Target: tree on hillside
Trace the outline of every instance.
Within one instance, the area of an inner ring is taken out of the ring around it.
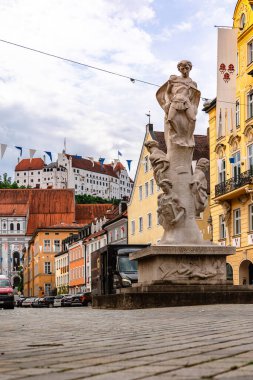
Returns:
[[[107,203],[112,204],[119,204],[120,200],[116,199],[104,199],[98,196],[94,196],[86,194],[82,194],[84,195],[76,195],[75,198],[77,204],[103,204]]]

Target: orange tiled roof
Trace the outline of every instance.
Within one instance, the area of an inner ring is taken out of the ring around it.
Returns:
[[[16,165],[15,170],[16,171],[36,170],[38,170],[43,169],[45,165],[44,161],[40,158],[32,158],[31,160],[29,159],[23,159]]]
[[[84,227],[84,224],[72,223],[67,223],[61,222],[63,223],[59,223],[45,228],[48,230],[49,229],[76,229],[76,230],[80,229]]]
[[[28,204],[1,204],[0,207],[0,216],[26,216],[29,208]]]
[[[0,209],[7,210],[10,205],[18,207],[24,211],[27,206],[28,223],[27,224],[27,235],[32,235],[37,228],[43,228],[62,223],[72,224],[75,220],[74,190],[70,189],[0,189]]]
[[[76,222],[79,223],[88,224],[92,222],[95,218],[99,218],[105,216],[105,214],[107,218],[107,212],[111,210],[113,205],[111,204],[76,204],[75,208],[76,214]]]

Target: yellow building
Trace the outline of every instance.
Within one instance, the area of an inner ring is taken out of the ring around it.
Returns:
[[[252,184],[253,174],[253,78],[253,1],[247,0],[239,0],[236,5],[233,18],[234,22],[233,27],[238,29],[237,44],[236,102],[235,128],[230,131],[226,130],[223,136],[218,136],[216,124],[216,99],[205,105],[204,109],[209,115],[210,145],[210,183],[211,199],[210,206],[213,228],[213,241],[223,245],[232,245],[236,247],[236,254],[227,260],[235,284],[253,284],[253,188]]]
[[[153,125],[148,123],[147,127],[137,169],[131,197],[128,207],[128,244],[145,244],[149,243],[153,244],[157,244],[162,236],[163,232],[162,227],[158,224],[157,211],[157,197],[159,194],[159,190],[155,182],[151,165],[149,161],[149,153],[144,145],[147,141],[154,140],[158,141],[160,149],[166,152],[166,145],[164,139],[164,133],[159,131],[153,131]],[[202,157],[209,158],[208,140],[207,136],[195,135],[195,140],[196,146],[193,157],[193,166],[195,166],[198,159]],[[204,213],[198,219],[198,224],[205,240],[210,240],[209,227],[207,221],[210,215],[209,207],[207,207]]]
[[[24,255],[24,295],[27,296],[41,297],[52,294],[56,289],[55,278],[55,254],[61,251],[62,244],[62,240],[66,239],[69,236],[77,233],[84,226],[75,223],[69,224],[61,223],[61,224],[41,229],[37,229],[33,235],[32,239],[29,241],[28,248]]]

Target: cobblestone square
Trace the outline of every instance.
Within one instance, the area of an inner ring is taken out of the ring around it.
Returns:
[[[204,306],[152,309],[124,311],[120,310],[94,310],[88,307],[78,308],[33,309],[17,308],[13,310],[0,310],[0,340],[1,344],[0,355],[0,380],[34,379],[39,380],[77,380],[81,379],[108,380],[120,379],[124,380],[145,379],[149,380],[168,379],[253,379],[253,305],[213,305]]]

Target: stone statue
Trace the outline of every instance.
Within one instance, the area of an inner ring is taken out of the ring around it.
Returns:
[[[192,63],[186,60],[182,60],[177,67],[182,76],[171,75],[169,79],[158,91],[156,95],[159,103],[165,112],[165,139],[167,147],[168,148],[167,142],[169,138],[173,143],[181,146],[192,147],[194,146],[194,139],[193,134],[195,127],[197,111],[200,99],[200,93],[197,88],[197,84],[189,77],[189,73],[192,68]]]
[[[165,153],[161,150],[159,149],[159,145],[157,141],[153,140],[146,142],[145,145],[147,149],[150,154],[149,159],[153,169],[154,173],[154,177],[157,184],[158,185],[162,180],[162,179],[166,178],[166,173],[170,165]]]
[[[192,173],[192,161],[194,145],[194,132],[197,110],[200,98],[200,93],[195,82],[189,76],[192,65],[190,61],[183,60],[177,64],[182,76],[171,75],[168,81],[158,90],[156,95],[159,103],[165,112],[164,131],[165,139],[167,150],[166,154],[159,149],[158,141],[147,141],[146,146],[150,154],[150,161],[154,170],[154,177],[158,185],[162,191],[158,198],[158,215],[159,221],[164,229],[164,233],[160,241],[159,245],[197,244],[201,245],[206,244],[196,223],[195,216],[204,210],[207,202],[207,182],[205,177],[205,173],[208,167],[208,160],[204,159],[199,160],[194,176]]]
[[[169,180],[164,179],[159,183],[159,187],[162,189],[163,193],[158,196],[158,222],[162,225],[164,229],[172,228],[175,225],[180,221],[184,215],[185,209],[181,203],[176,195],[171,191],[172,185]]]
[[[205,158],[202,158],[198,160],[193,176],[193,180],[191,185],[192,193],[193,193],[196,212],[196,216],[200,216],[200,213],[203,212],[207,205],[208,200],[207,189],[207,184],[206,173],[208,172],[209,166],[209,160]]]

